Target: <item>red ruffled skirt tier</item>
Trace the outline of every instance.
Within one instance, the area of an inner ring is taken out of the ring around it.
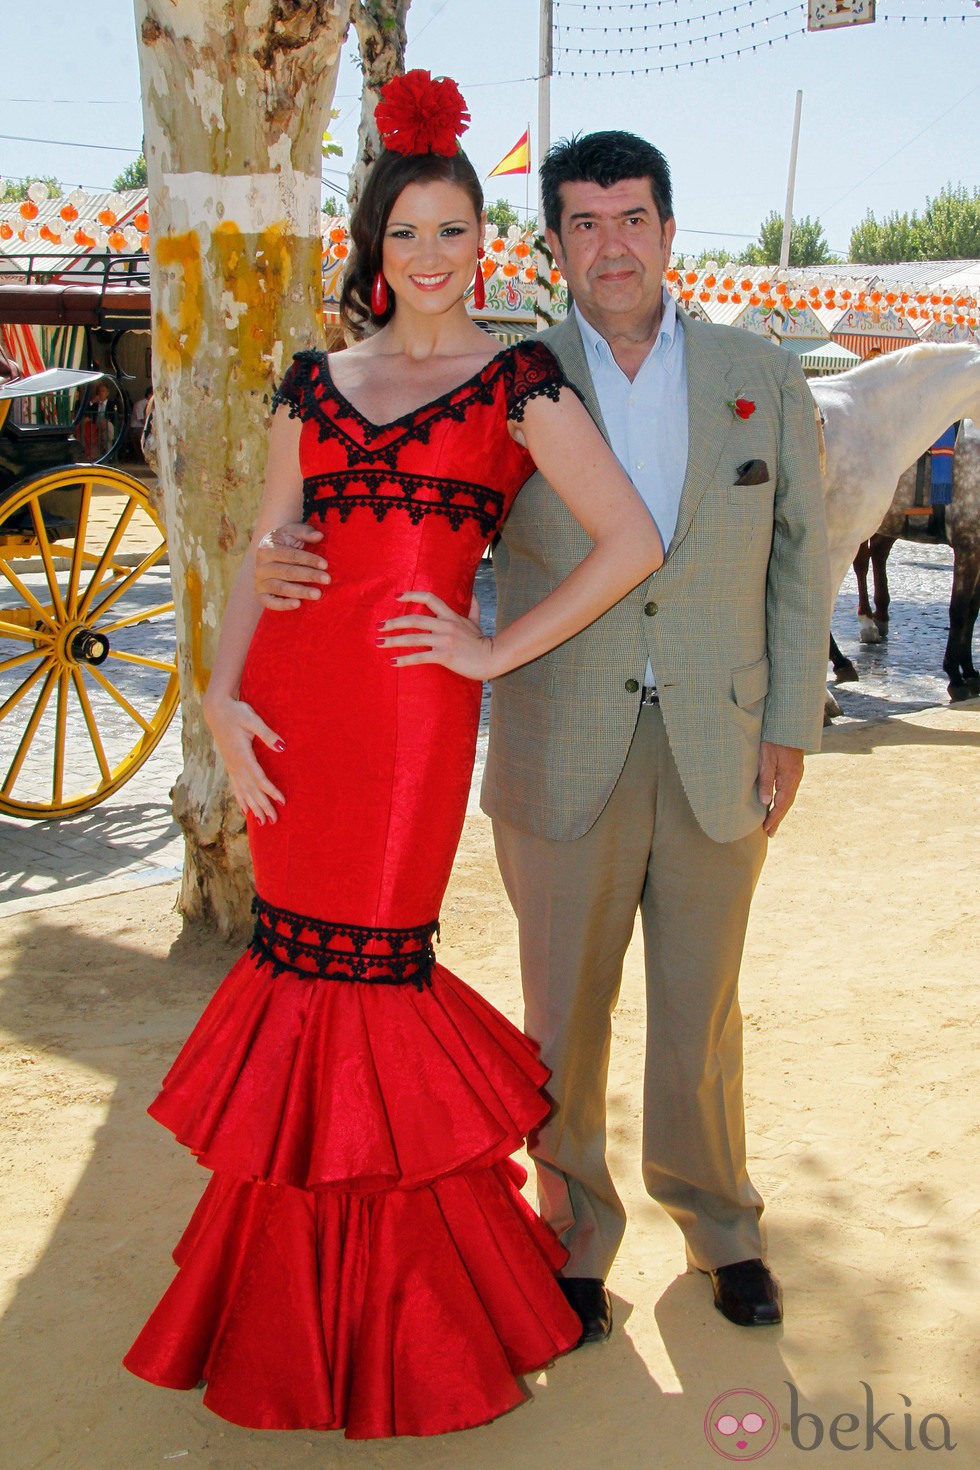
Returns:
[[[179,1272],[124,1361],[131,1372],[162,1386],[185,1390],[206,1382],[204,1404],[228,1421],[256,1429],[344,1429],[351,1438],[436,1434],[486,1423],[527,1397],[518,1379],[575,1346],[582,1329],[555,1282],[566,1252],[519,1193],[525,1174],[508,1157],[548,1110],[540,1089],[547,1075],[526,1038],[491,1006],[438,963],[428,987],[359,984],[279,974],[246,952],[219,988],[168,1075],[150,1111],[215,1174],[174,1254]]]

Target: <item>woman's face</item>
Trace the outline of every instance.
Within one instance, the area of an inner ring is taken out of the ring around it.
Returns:
[[[408,184],[395,201],[385,230],[382,258],[384,274],[400,306],[429,315],[445,312],[461,300],[474,278],[478,246],[482,243],[483,223],[477,220],[470,197],[462,187],[445,179]]]

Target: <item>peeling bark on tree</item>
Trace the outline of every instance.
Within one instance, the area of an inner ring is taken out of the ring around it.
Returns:
[[[239,933],[248,923],[252,884],[243,820],[231,795],[201,712],[222,612],[250,534],[265,468],[270,389],[295,351],[322,340],[320,209],[321,144],[350,13],[350,0],[135,0],[152,230],[153,374],[155,417],[180,652],[184,769],[173,793],[174,812],[186,836],[186,852],[180,907],[186,917],[211,924],[225,935]]]
[[[351,15],[357,34],[363,79],[361,119],[359,125],[357,158],[349,178],[348,215],[360,196],[368,170],[380,152],[381,144],[374,118],[374,111],[380,98],[380,88],[394,76],[404,73],[407,43],[406,20],[411,0],[352,0]]]

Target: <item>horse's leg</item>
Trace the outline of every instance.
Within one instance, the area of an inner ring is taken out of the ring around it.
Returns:
[[[858,587],[858,604],[857,613],[859,624],[861,643],[877,643],[882,639],[874,620],[868,594],[868,570],[871,557],[871,541],[863,541],[852,563]]]
[[[829,640],[829,657],[832,664],[835,678],[838,683],[859,681],[859,675],[851,660],[842,653],[832,633]]]
[[[972,649],[973,634],[980,607],[980,547],[959,546],[954,546],[954,564],[952,589],[949,612],[949,633],[943,665],[949,681],[947,687],[951,701],[957,702],[980,694],[980,675],[973,664]]]
[[[897,538],[877,532],[871,538],[869,544],[874,590],[874,622],[882,639],[888,635],[890,595],[887,574],[887,560]]]

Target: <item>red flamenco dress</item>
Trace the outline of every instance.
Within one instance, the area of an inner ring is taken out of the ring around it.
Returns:
[[[377,622],[407,609],[396,593],[427,588],[466,615],[479,559],[533,465],[505,427],[534,395],[558,396],[564,381],[548,349],[533,343],[501,352],[467,382],[411,414],[381,426],[366,419],[335,389],[324,354],[297,355],[275,399],[300,419],[305,518],[322,531],[332,579],[320,600],[261,617],[246,660],[241,693],[285,741],[282,754],[256,747],[286,802],[277,823],[249,826],[257,889],[254,939],[212,998],[149,1110],[214,1173],[174,1254],[179,1272],[124,1361],[134,1373],[163,1386],[188,1389],[205,1382],[204,1404],[227,1420],[255,1429],[343,1428],[353,1438],[433,1434],[478,1425],[514,1407],[527,1395],[517,1379],[575,1345],[582,1329],[555,1281],[565,1251],[518,1192],[523,1175],[509,1157],[546,1114],[546,1070],[521,1032],[434,959],[432,941],[464,818],[479,719],[480,685],[434,664],[396,668],[377,642]]]

